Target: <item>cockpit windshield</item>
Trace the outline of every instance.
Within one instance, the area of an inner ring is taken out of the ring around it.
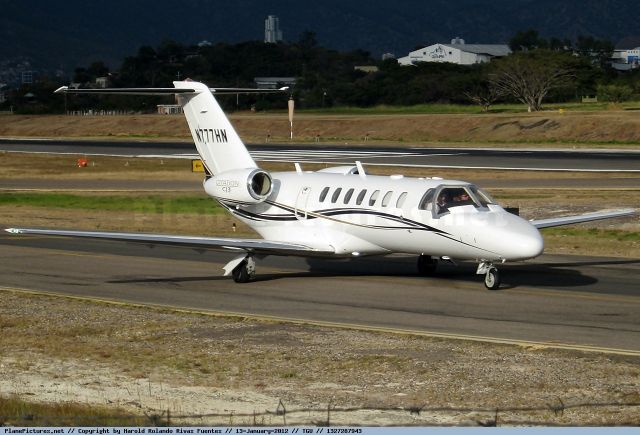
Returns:
[[[496,203],[492,197],[485,191],[481,189],[474,185],[470,185],[469,188],[473,193],[476,197],[482,206],[485,207],[489,204],[496,204]]]
[[[443,187],[438,193],[436,202],[438,213],[442,213],[453,207],[468,205],[478,206],[478,205],[465,187]]]
[[[492,197],[487,193],[474,185],[442,185],[435,188],[428,189],[423,195],[418,205],[418,210],[432,211],[434,218],[443,215],[449,212],[451,208],[470,205],[474,206],[479,211],[488,210],[488,204],[496,204]]]
[[[434,211],[436,215],[441,215],[447,213],[451,208],[456,207],[470,205],[480,209],[485,208],[494,202],[490,195],[473,185],[466,185],[462,186],[443,186],[438,189],[435,198]]]

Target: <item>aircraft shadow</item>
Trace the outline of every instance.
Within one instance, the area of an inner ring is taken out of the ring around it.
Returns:
[[[598,260],[579,262],[557,262],[539,263],[552,268],[555,267],[570,267],[589,266],[612,265],[625,265],[640,264],[640,259],[601,259],[603,260]]]
[[[200,276],[178,277],[149,278],[135,278],[129,279],[109,280],[105,283],[114,284],[126,284],[149,283],[183,283],[188,282],[211,281],[221,281],[230,279],[221,275],[220,275],[214,276]]]
[[[260,263],[258,263],[258,272],[252,282],[265,282],[295,278],[315,278],[377,276],[446,280],[477,283],[481,286],[483,277],[475,274],[476,263],[462,262],[457,264],[443,263],[439,264],[436,273],[428,277],[423,277],[417,273],[415,258],[370,258],[331,260],[307,258],[292,266],[295,270],[290,272],[274,273],[260,271]],[[499,290],[506,290],[525,286],[532,287],[565,288],[590,286],[598,283],[598,279],[573,268],[583,266],[614,264],[637,264],[640,260],[604,260],[589,262],[545,263],[530,263],[498,265],[503,283]],[[222,281],[232,279],[221,275],[203,275],[200,276],[148,277],[109,280],[105,282],[112,284],[161,283],[175,284],[206,281]],[[268,263],[264,266],[269,267]]]

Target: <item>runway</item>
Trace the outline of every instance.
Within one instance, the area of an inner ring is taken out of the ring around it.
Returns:
[[[116,242],[16,236],[3,233],[0,237],[0,288],[10,288],[214,312],[229,312],[323,324],[352,325],[386,331],[410,331],[432,336],[588,350],[616,349],[615,353],[640,355],[640,260],[547,255],[531,262],[501,266],[504,285],[499,291],[486,291],[481,278],[473,274],[476,265],[444,266],[436,277],[426,278],[415,275],[415,257],[367,258],[346,261],[306,260],[297,258],[269,257],[259,261],[257,281],[239,285],[221,275],[221,266],[234,255],[167,247],[154,247]]]
[[[247,144],[248,149],[256,161],[345,164],[352,165],[357,159],[368,165],[435,168],[471,168],[548,171],[621,172],[640,172],[640,151],[547,150],[484,148],[425,148],[408,145],[388,147],[345,146],[291,143],[293,144]],[[176,158],[197,158],[193,144],[189,142],[84,141],[74,140],[0,139],[0,150],[9,151],[98,155]]]

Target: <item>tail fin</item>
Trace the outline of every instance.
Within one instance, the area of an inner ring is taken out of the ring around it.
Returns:
[[[174,85],[176,89],[188,89],[196,92],[177,93],[177,99],[182,108],[187,120],[195,145],[204,165],[210,174],[217,174],[231,170],[249,168],[258,168],[255,162],[251,157],[244,144],[224,113],[209,88],[201,83],[190,81],[175,81]]]

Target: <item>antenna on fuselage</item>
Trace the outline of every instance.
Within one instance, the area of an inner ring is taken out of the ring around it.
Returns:
[[[358,173],[358,175],[362,178],[366,178],[366,173],[362,164],[361,161],[355,161]]]

